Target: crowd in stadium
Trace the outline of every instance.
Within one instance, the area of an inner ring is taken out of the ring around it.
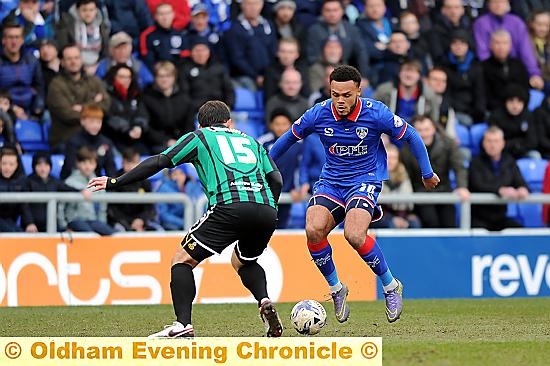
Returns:
[[[351,64],[362,72],[364,95],[381,101],[416,128],[428,149],[434,169],[442,180],[436,192],[455,192],[465,201],[472,192],[492,192],[509,199],[523,199],[531,192],[550,192],[550,125],[550,26],[550,0],[366,0],[362,1],[252,0],[3,0],[0,4],[2,23],[2,52],[0,60],[0,133],[1,159],[0,192],[80,191],[87,199],[86,182],[95,175],[116,176],[138,164],[143,157],[163,151],[185,133],[196,129],[196,110],[207,100],[219,99],[233,107],[236,126],[259,140],[268,149],[312,104],[330,98],[328,77],[337,64]],[[93,231],[106,236],[119,231],[182,230],[183,207],[178,204],[139,205],[121,204],[97,205],[85,198],[82,202],[61,204],[58,210],[58,230]],[[302,228],[304,203],[324,164],[324,148],[315,134],[293,148],[279,164],[284,180],[283,192],[289,192],[295,204],[279,206],[279,227]],[[384,205],[385,217],[375,228],[449,228],[457,226],[456,205],[436,206],[404,204]],[[390,177],[382,194],[423,192],[419,170],[407,147],[396,148],[386,140]],[[46,204],[0,203],[0,232],[42,232],[46,230]],[[202,190],[191,166],[166,172],[152,180],[123,188],[127,191],[185,192],[197,200]],[[523,217],[507,218],[507,206],[473,206],[472,226],[498,230],[508,227],[533,226]],[[550,207],[545,206],[539,224],[550,225]],[[525,171],[535,169],[534,178]]]

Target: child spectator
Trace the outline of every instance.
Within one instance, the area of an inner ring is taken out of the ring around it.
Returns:
[[[534,121],[533,114],[526,108],[529,97],[528,91],[521,86],[516,84],[509,84],[504,91],[505,99],[505,105],[492,113],[489,119],[489,125],[494,125],[499,127],[503,132],[506,143],[505,150],[509,153],[516,159],[528,156],[535,158],[540,158],[540,153],[536,152],[537,144],[537,130]]]
[[[14,193],[28,191],[28,182],[21,166],[19,155],[15,149],[8,147],[3,147],[0,151],[0,191],[5,193],[9,192]],[[0,203],[0,232],[22,232],[22,228],[27,232],[37,232],[37,228],[35,224],[28,204],[24,202],[16,203]],[[17,223],[20,219],[21,226]]]
[[[184,209],[183,204],[175,202],[162,202],[157,204],[160,223],[165,230],[183,230]],[[160,193],[184,193],[187,176],[185,169],[185,165],[181,165],[166,172],[157,190]]]
[[[109,223],[114,226],[117,230],[124,231],[137,231],[139,232],[146,231],[162,230],[161,225],[156,221],[157,213],[154,204],[109,204],[107,209]],[[140,163],[140,155],[138,151],[132,148],[127,148],[123,153],[123,157],[122,162],[123,168],[117,172],[114,176],[119,176],[127,172],[132,169]],[[151,184],[149,180],[142,180],[135,183],[126,185],[116,190],[118,192],[152,192]]]
[[[4,89],[0,89],[0,147],[4,146],[8,146],[15,147],[20,155],[22,152],[20,145],[16,137],[14,127],[14,121],[16,120],[16,116],[11,107],[11,95],[8,91]]]
[[[79,202],[67,202],[59,204],[58,213],[58,228],[65,228],[70,231],[81,232],[95,232],[101,235],[111,235],[116,231],[106,223],[106,203],[99,203],[96,210],[96,203],[87,201],[81,201]],[[65,181],[67,185],[77,190],[84,190],[88,181],[96,176],[94,172],[97,166],[96,153],[88,147],[84,146],[79,149],[76,156],[77,162],[77,167]]]
[[[50,155],[48,152],[37,152],[33,155],[32,162],[33,173],[28,176],[29,187],[29,191],[34,192],[74,192],[78,190],[65,184],[62,180],[56,178],[51,175],[52,163]],[[30,208],[33,218],[39,232],[47,232],[47,203],[31,203]],[[91,199],[91,192],[83,189],[81,191],[84,199]]]
[[[81,129],[76,132],[69,140],[66,145],[64,163],[60,175],[61,179],[66,179],[76,167],[76,156],[78,151],[81,147],[86,146],[96,152],[97,166],[94,173],[98,176],[105,174],[113,177],[117,171],[114,158],[115,154],[115,149],[112,141],[100,132],[102,127],[104,114],[102,108],[95,104],[92,104],[84,106],[80,114]]]

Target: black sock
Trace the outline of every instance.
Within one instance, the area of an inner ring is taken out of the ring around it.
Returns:
[[[267,290],[267,286],[265,272],[263,268],[256,262],[247,263],[239,269],[238,273],[244,286],[249,290],[258,302],[260,304],[261,299],[268,297]]]
[[[192,303],[196,294],[196,290],[193,272],[190,265],[182,263],[177,263],[171,267],[171,280],[170,285],[173,305],[177,320],[179,322],[184,325],[191,324],[191,319]]]

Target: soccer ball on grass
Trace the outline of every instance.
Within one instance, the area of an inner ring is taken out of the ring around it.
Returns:
[[[320,303],[314,300],[302,300],[294,306],[291,312],[291,322],[298,333],[305,335],[314,335],[320,332],[321,328],[325,326],[327,318],[325,309]]]

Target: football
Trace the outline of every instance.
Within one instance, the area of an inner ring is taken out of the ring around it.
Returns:
[[[320,332],[321,329],[325,326],[327,319],[325,308],[318,302],[314,300],[302,300],[294,306],[291,312],[291,322],[298,333],[305,335],[314,335]]]

